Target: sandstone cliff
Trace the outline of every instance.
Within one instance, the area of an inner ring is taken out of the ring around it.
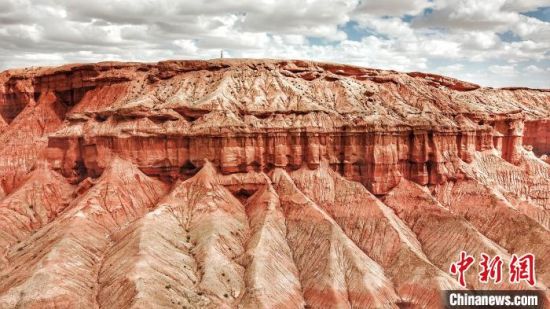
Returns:
[[[354,307],[434,307],[441,303],[439,290],[461,288],[447,270],[459,252],[499,254],[508,262],[511,254],[536,253],[538,288],[543,290],[550,280],[550,159],[550,90],[516,88],[493,89],[437,75],[416,72],[406,73],[315,62],[271,60],[215,60],[211,61],[169,61],[152,64],[136,63],[105,63],[11,70],[0,73],[0,290],[0,308],[75,307],[105,308],[190,307],[300,308]],[[470,288],[531,288],[524,285],[483,285],[473,273],[466,279]]]

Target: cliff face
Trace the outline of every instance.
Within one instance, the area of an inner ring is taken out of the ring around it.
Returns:
[[[350,179],[362,182],[375,194],[386,194],[403,176],[420,184],[438,184],[457,176],[450,166],[458,159],[470,162],[473,152],[494,149],[506,160],[516,165],[524,137],[539,155],[548,150],[547,134],[550,96],[546,91],[522,89],[487,89],[448,78],[418,73],[401,74],[396,72],[296,61],[172,61],[153,65],[108,63],[5,73],[1,107],[3,121],[10,124],[25,108],[44,100],[48,111],[34,111],[43,114],[43,124],[35,123],[39,132],[3,134],[10,139],[49,134],[47,156],[54,167],[68,177],[98,176],[114,154],[133,162],[148,174],[177,178],[181,169],[197,170],[205,157],[226,173],[269,170],[276,166],[295,170],[303,164],[315,167],[325,158],[332,167]],[[39,151],[32,151],[27,161],[32,161]]]
[[[537,252],[540,287],[548,284],[550,197],[550,91],[518,88],[492,89],[436,75],[378,70],[332,64],[297,61],[253,60],[217,60],[213,61],[170,61],[153,64],[133,63],[104,63],[4,71],[0,75],[0,222],[0,307],[53,305],[58,306],[144,307],[159,305],[274,307],[391,306],[401,303],[429,306],[440,302],[439,290],[459,287],[447,273],[449,265],[461,250],[499,254],[508,259],[510,253]],[[40,297],[36,286],[69,280]],[[57,256],[59,250],[69,250],[75,244],[84,248],[66,260]],[[481,288],[474,275],[468,278],[468,284]],[[449,247],[453,234],[465,237]],[[39,277],[45,264],[53,274]],[[70,263],[80,263],[86,267],[71,269]],[[183,269],[173,268],[181,260]]]

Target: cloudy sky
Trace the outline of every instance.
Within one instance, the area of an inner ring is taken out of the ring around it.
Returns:
[[[550,0],[293,0],[185,0],[83,0],[0,0],[0,70],[16,67],[111,60],[154,61],[166,59],[203,59],[218,58],[222,48],[226,57],[269,58],[294,58],[336,62],[403,71],[425,71],[447,75],[489,86],[524,86],[550,88]]]

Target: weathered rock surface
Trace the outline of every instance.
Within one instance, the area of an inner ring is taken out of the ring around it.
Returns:
[[[72,199],[73,187],[60,175],[52,171],[43,165],[39,165],[36,170],[32,171],[25,183],[16,190],[9,196],[3,199],[0,203],[0,252],[2,252],[11,246],[26,239],[32,234],[52,221],[66,208]]]
[[[463,250],[473,256],[479,257],[483,253],[493,256],[499,255],[505,263],[510,263],[510,257],[508,252],[493,241],[484,236],[473,224],[463,217],[454,213],[442,205],[423,187],[408,181],[404,180],[382,199],[384,203],[393,209],[398,217],[412,229],[430,261],[442,269],[454,262]],[[525,289],[527,285],[514,285],[506,282],[496,285],[480,283],[477,272],[470,272],[466,278],[468,285],[477,289],[491,288],[512,289]]]
[[[550,90],[516,88],[493,89],[437,75],[416,72],[408,73],[302,61],[264,60],[215,60],[211,61],[167,61],[154,64],[132,63],[103,63],[4,71],[0,75],[0,308],[185,308],[393,308],[397,307],[430,308],[441,306],[440,290],[461,288],[448,269],[463,250],[479,259],[481,253],[500,256],[508,264],[512,254],[536,254],[537,285],[480,283],[476,268],[466,275],[467,289],[546,289],[550,278]]]
[[[365,252],[374,259],[384,268],[402,299],[403,304],[417,304],[423,307],[442,307],[440,290],[460,289],[459,284],[431,263],[422,251],[420,244],[413,234],[390,209],[369,192],[361,184],[347,180],[333,171],[323,162],[319,168],[313,171],[303,168],[293,172],[292,176],[299,188],[325,209],[336,221],[350,238]]]
[[[110,235],[146,214],[160,197],[165,194],[167,186],[158,180],[151,179],[129,163],[117,158],[113,160],[94,186],[82,195],[77,197],[58,218],[19,244],[9,247],[5,257],[7,261],[7,267],[3,267],[1,271],[3,280],[0,281],[0,307],[7,308],[18,306],[32,308],[55,307],[95,307],[98,303],[98,275],[105,257],[105,251],[113,244]]]

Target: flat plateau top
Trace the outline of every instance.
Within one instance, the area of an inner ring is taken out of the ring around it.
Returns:
[[[212,60],[172,60],[155,63],[107,62],[9,70],[0,73],[0,94],[27,92],[39,100],[41,95],[50,92],[62,97],[69,108],[67,119],[70,123],[59,133],[72,135],[82,131],[82,123],[87,123],[97,131],[104,125],[97,125],[98,119],[102,122],[113,117],[132,119],[145,119],[152,134],[165,133],[171,129],[154,129],[159,120],[171,120],[175,131],[187,134],[204,134],[219,130],[250,132],[267,129],[315,129],[328,132],[343,127],[382,131],[416,128],[426,128],[440,131],[475,130],[487,123],[504,120],[537,120],[550,118],[550,90],[521,88],[489,88],[447,77],[419,72],[402,73],[391,70],[383,70],[338,64],[296,60],[250,59],[216,59]],[[121,122],[112,122],[111,126],[119,126]],[[116,129],[109,134],[120,134]],[[108,134],[104,131],[95,134]]]

